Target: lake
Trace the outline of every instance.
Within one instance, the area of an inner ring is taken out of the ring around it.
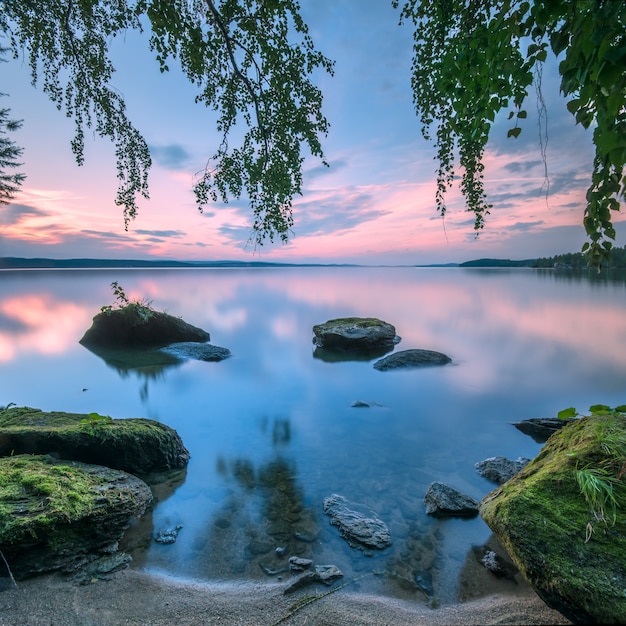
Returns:
[[[443,604],[484,594],[513,592],[518,582],[496,578],[478,563],[479,546],[496,544],[482,519],[436,519],[425,515],[423,497],[431,481],[442,481],[479,500],[496,486],[476,473],[474,463],[492,456],[533,458],[542,446],[511,424],[531,417],[551,417],[571,405],[583,414],[591,404],[626,404],[626,281],[564,272],[517,269],[314,267],[270,268],[170,270],[0,271],[0,405],[12,403],[50,410],[156,419],[176,429],[192,455],[187,469],[154,486],[156,505],[130,528],[124,547],[133,554],[132,567],[170,576],[215,581],[263,580],[283,585],[290,575],[277,573],[291,554],[311,558],[317,563],[338,565],[355,590],[426,601],[415,587],[415,576],[432,583],[434,597]],[[117,280],[130,298],[148,299],[152,305],[211,333],[211,343],[228,348],[233,356],[221,362],[190,361],[165,368],[128,369],[110,364],[77,343],[102,305],[114,303],[110,283]],[[394,325],[402,340],[394,349],[422,348],[448,353],[453,363],[442,367],[383,372],[373,369],[373,361],[327,361],[314,357],[312,326],[335,317],[378,317]],[[390,528],[393,546],[370,557],[350,547],[322,511],[323,498],[335,493],[372,509]],[[155,531],[182,525],[176,543],[165,546],[152,541]]]

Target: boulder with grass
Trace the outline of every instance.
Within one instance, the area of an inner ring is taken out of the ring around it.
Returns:
[[[614,411],[573,420],[551,436],[539,454],[510,480],[486,496],[478,505],[481,516],[506,548],[518,569],[546,604],[577,624],[611,624],[624,623],[626,611],[626,418],[623,413]]]
[[[128,473],[104,467],[56,459],[49,456],[16,455],[0,458],[0,546],[5,565],[16,580],[47,572],[60,570],[66,573],[72,573],[99,559],[115,563],[114,567],[124,567],[130,559],[125,555],[117,555],[118,542],[132,519],[143,514],[152,499],[151,490],[142,480]]]

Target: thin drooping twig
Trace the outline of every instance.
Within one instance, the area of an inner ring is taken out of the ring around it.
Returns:
[[[17,584],[7,561],[1,549],[0,551],[0,555],[4,563],[8,573],[11,581],[14,587],[17,588]]]
[[[213,1],[214,0],[206,0],[210,12],[224,40],[232,68],[236,76],[243,84],[251,97],[255,110],[258,125],[263,137],[264,145],[264,155],[266,164],[269,157],[269,144],[267,134],[267,130],[265,126],[259,103],[259,99],[248,77],[240,69],[234,54],[233,46],[233,42],[239,45],[229,34]],[[260,75],[260,69],[249,51],[243,46],[241,46],[250,56],[257,69],[257,71]]]

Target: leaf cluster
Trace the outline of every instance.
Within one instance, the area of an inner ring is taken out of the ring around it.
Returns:
[[[0,32],[5,35],[15,58],[25,53],[33,80],[76,125],[71,145],[78,164],[83,164],[85,132],[91,131],[114,142],[119,182],[116,203],[123,207],[125,227],[138,211],[137,198],[148,198],[148,172],[152,164],[146,141],[127,116],[125,102],[110,82],[115,70],[107,50],[111,40],[131,30],[149,30],[149,45],[164,73],[175,59],[190,82],[198,87],[197,101],[220,113],[216,127],[222,138],[196,182],[194,190],[200,210],[210,201],[246,198],[253,209],[253,230],[256,243],[261,244],[266,237],[286,240],[292,222],[292,200],[302,189],[303,145],[323,160],[320,136],[326,134],[329,125],[321,110],[323,96],[308,77],[318,68],[332,73],[332,62],[316,50],[295,0],[19,0],[0,0]],[[247,128],[236,145],[229,145],[235,126],[242,124]]]
[[[23,164],[19,161],[23,151],[7,134],[18,130],[22,125],[22,121],[10,119],[10,108],[0,108],[0,205],[9,203],[19,189],[25,178],[25,174],[14,171]],[[5,53],[6,49],[0,47],[0,61],[4,61],[1,55]],[[6,94],[0,92],[0,96],[5,96]]]
[[[468,209],[475,214],[475,229],[480,231],[491,208],[487,201],[483,178],[483,158],[490,131],[497,114],[506,109],[514,123],[507,133],[509,137],[518,137],[522,130],[518,122],[528,116],[523,107],[533,81],[540,92],[541,70],[549,51],[560,59],[561,91],[567,99],[567,107],[578,123],[593,130],[593,140],[596,150],[583,223],[589,238],[583,250],[591,264],[598,268],[609,259],[615,233],[610,212],[619,210],[619,202],[624,200],[626,189],[624,166],[626,159],[626,3],[622,0],[551,0],[547,2],[529,2],[525,0],[435,0],[429,2],[407,0],[401,10],[401,21],[411,21],[415,24],[412,84],[415,109],[424,124],[424,137],[435,142],[438,163],[436,203],[442,216],[446,211],[444,194],[454,181],[457,159],[462,170],[461,185]],[[400,6],[400,0],[393,0],[394,7]]]

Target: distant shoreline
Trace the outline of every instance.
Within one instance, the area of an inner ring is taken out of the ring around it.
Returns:
[[[490,268],[531,267],[533,260],[514,261],[506,259],[481,259],[459,263],[431,264],[419,264],[384,266],[352,264],[294,263],[225,260],[209,261],[149,260],[117,259],[94,259],[88,258],[66,259],[5,257],[0,257],[0,270],[55,269],[178,269],[223,268],[322,267],[409,267],[432,268],[482,268]]]

